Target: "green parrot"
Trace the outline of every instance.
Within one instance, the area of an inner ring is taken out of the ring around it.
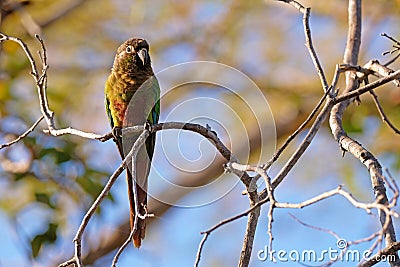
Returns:
[[[151,66],[151,62],[149,54],[149,46],[145,39],[137,38],[130,38],[121,45],[117,50],[111,73],[108,78],[105,85],[105,104],[107,113],[111,127],[114,130],[136,125],[143,125],[146,123],[154,124],[158,122],[160,111],[160,105],[159,101],[160,93],[160,88]],[[127,177],[128,193],[130,205],[130,222],[131,230],[134,230],[133,237],[133,242],[135,247],[140,248],[142,239],[145,237],[145,216],[147,213],[147,194],[148,176],[153,155],[156,135],[152,132],[137,154],[136,167],[136,177],[132,177],[132,169],[127,168]],[[119,135],[115,134],[115,139],[120,155],[124,159],[131,149],[132,145],[141,133]],[[139,213],[135,230],[134,229],[136,209]]]

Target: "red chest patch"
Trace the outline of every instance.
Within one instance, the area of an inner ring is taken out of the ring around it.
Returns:
[[[113,105],[116,115],[118,119],[117,123],[114,125],[121,127],[123,123],[124,118],[126,109],[127,108],[127,104],[117,100],[115,100],[114,102],[113,100]]]

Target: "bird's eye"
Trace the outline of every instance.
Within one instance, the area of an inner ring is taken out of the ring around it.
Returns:
[[[126,52],[129,53],[133,52],[132,51],[132,47],[131,46],[127,46],[126,48]]]

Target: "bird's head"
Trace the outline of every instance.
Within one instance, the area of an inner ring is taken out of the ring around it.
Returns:
[[[149,46],[146,40],[139,38],[130,38],[118,47],[114,62],[113,68],[117,70],[121,70],[126,73],[135,73],[145,71],[151,71],[151,60],[149,54]]]

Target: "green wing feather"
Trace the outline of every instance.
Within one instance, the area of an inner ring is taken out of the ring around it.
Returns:
[[[111,128],[114,128],[114,123],[111,112],[110,105],[110,101],[107,95],[108,94],[105,94],[106,98],[105,96],[105,105],[106,111],[108,118]]]
[[[153,81],[152,88],[148,88],[153,91],[154,98],[155,100],[155,104],[152,108],[150,113],[148,117],[148,121],[152,124],[154,124],[158,123],[159,119],[160,111],[160,87],[158,81],[155,76],[152,77],[154,77]],[[146,148],[149,157],[151,161],[154,153],[156,135],[157,134],[153,133],[147,138],[146,143]]]

